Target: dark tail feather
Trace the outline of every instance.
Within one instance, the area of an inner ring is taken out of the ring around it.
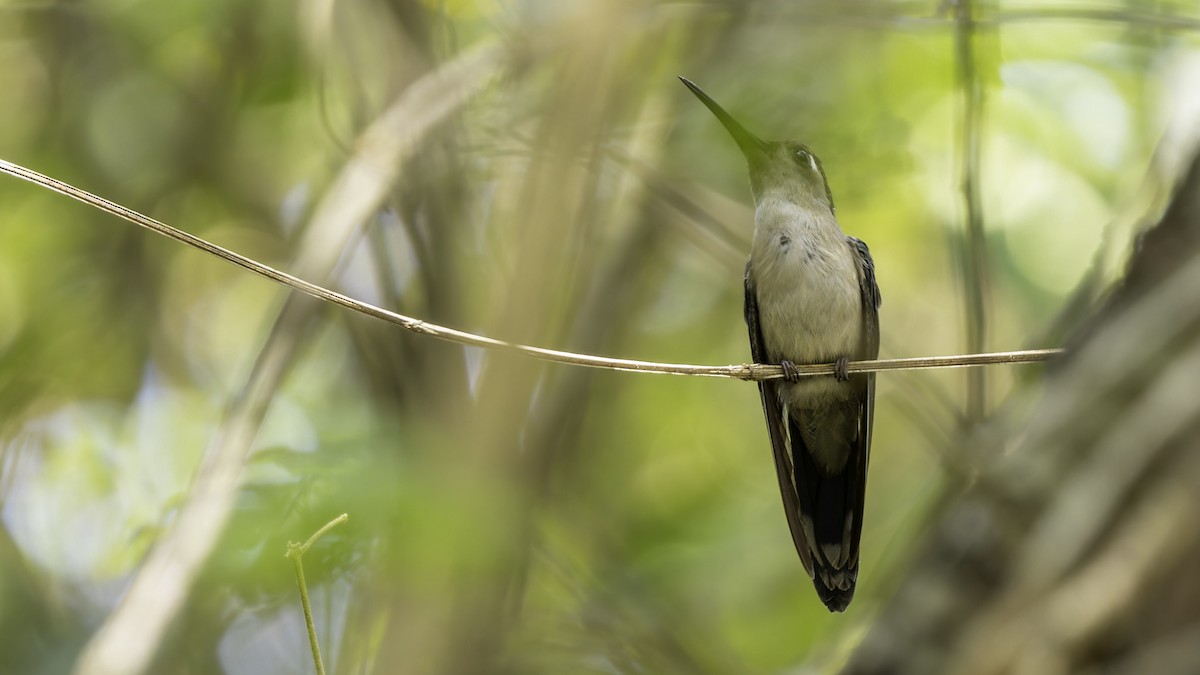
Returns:
[[[819,575],[814,577],[814,585],[819,598],[831,612],[843,612],[849,605],[854,596],[857,571],[857,563],[850,572],[851,578],[848,590],[833,589],[823,581]]]
[[[854,433],[803,436],[795,421],[791,419],[794,448],[797,495],[802,518],[810,520],[812,529],[806,537],[812,560],[813,581],[818,595],[830,611],[840,612],[846,609],[854,595],[859,563],[859,547],[866,462],[856,450]],[[836,438],[846,445],[840,450],[848,454],[845,463],[835,472],[817,464],[806,442],[830,442],[831,438]]]

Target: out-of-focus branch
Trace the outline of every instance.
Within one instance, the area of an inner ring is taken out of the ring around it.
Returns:
[[[1143,647],[1170,640],[1181,628],[1200,622],[1200,585],[1192,574],[1200,554],[1200,494],[1194,488],[1200,481],[1200,401],[1193,392],[1200,367],[1200,161],[1196,161],[1159,225],[1145,235],[1129,266],[1125,281],[1047,380],[1042,400],[1016,448],[993,447],[976,455],[989,458],[973,488],[938,516],[908,575],[844,671],[856,674],[1016,673],[1059,674],[1084,670],[1127,672],[1128,664],[1147,663]],[[1190,673],[1194,659],[1164,659],[1162,664],[1137,672]],[[997,430],[996,438],[1014,438],[1013,430]]]
[[[988,279],[988,261],[980,192],[980,154],[983,99],[983,85],[977,72],[974,43],[977,33],[974,0],[956,0],[954,7],[956,24],[955,43],[957,78],[962,107],[961,128],[960,186],[964,219],[964,231],[959,257],[964,288],[963,302],[968,352],[983,353],[987,341]],[[970,370],[967,374],[966,419],[974,425],[982,421],[986,410],[986,370]]]
[[[1189,30],[1200,30],[1200,19],[1192,17],[1164,12],[1140,11],[1130,7],[1119,9],[1112,9],[1077,7],[1045,7],[1027,10],[1011,10],[994,13],[977,22],[981,25],[995,25],[1028,23],[1046,21],[1062,21],[1067,22],[1090,21],[1162,29]]]
[[[188,596],[196,578],[227,523],[241,480],[244,463],[265,413],[300,344],[317,304],[294,295],[285,305],[245,385],[232,404],[211,446],[176,522],[152,550],[125,597],[86,646],[74,672],[87,675],[145,673]],[[356,150],[316,209],[296,257],[296,268],[312,278],[324,278],[334,268],[345,246],[368,217],[378,209],[399,172],[401,163],[417,148],[423,136],[478,91],[499,71],[501,61],[496,44],[488,43],[463,54],[412,85],[363,133]],[[97,197],[104,209],[179,240],[182,233]],[[188,242],[203,248],[213,246],[187,234]],[[52,188],[78,198],[64,183]]]

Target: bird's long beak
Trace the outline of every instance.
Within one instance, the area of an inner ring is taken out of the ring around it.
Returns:
[[[718,119],[734,139],[748,161],[761,156],[768,150],[768,144],[747,130],[701,89],[696,84],[681,76],[679,78],[692,92]]]

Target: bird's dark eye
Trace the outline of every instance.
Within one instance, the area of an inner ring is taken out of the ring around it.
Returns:
[[[797,163],[807,164],[813,171],[817,171],[817,166],[815,158],[812,153],[805,149],[798,149],[795,155]]]

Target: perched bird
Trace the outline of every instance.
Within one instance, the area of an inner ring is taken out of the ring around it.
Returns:
[[[844,611],[853,597],[858,573],[865,486],[873,421],[875,374],[848,374],[847,361],[877,358],[879,342],[878,308],[881,301],[872,258],[865,243],[842,232],[821,163],[808,147],[795,141],[766,142],[751,134],[693,82],[679,78],[721,122],[746,157],[756,210],[750,257],[745,270],[745,314],[754,362],[782,365],[785,378],[758,382],[787,518],[793,542],[822,602],[832,611]],[[795,364],[836,363],[835,375],[800,377]]]

